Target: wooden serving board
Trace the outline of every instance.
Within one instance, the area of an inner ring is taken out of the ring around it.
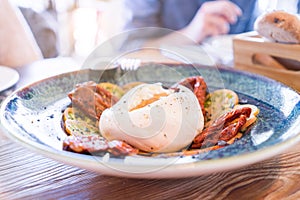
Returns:
[[[281,82],[291,87],[300,92],[300,70],[290,70],[272,58],[274,57],[288,59],[298,62],[300,62],[300,44],[286,44],[271,42],[269,42],[262,38],[255,32],[250,32],[235,36],[233,39],[234,61],[234,66],[235,68],[263,75],[271,78]]]

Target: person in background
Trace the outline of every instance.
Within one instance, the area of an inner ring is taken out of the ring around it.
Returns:
[[[30,8],[27,8],[19,7],[20,10],[25,19],[29,26],[40,49],[44,58],[50,58],[57,57],[59,54],[59,48],[58,27],[58,23],[56,19],[56,14],[54,9],[52,8],[46,9],[45,11],[41,12],[37,12]]]
[[[277,0],[120,0],[119,6],[114,6],[108,19],[114,19],[115,23],[111,23],[111,20],[106,20],[108,25],[104,28],[109,39],[114,35],[119,39],[120,43],[116,46],[117,51],[135,50],[141,48],[151,48],[153,47],[166,48],[173,50],[180,45],[188,45],[203,44],[202,47],[219,62],[231,66],[233,61],[232,50],[230,41],[223,45],[218,44],[217,49],[215,45],[213,48],[211,42],[218,38],[213,36],[225,35],[236,34],[253,31],[256,18],[261,14],[271,9],[280,9],[295,12],[300,10],[300,0],[283,1]],[[189,52],[184,54],[191,54]]]
[[[11,67],[19,67],[40,59],[42,58],[41,52],[31,31],[22,14],[18,8],[12,4],[7,0],[1,0],[0,3],[0,50],[0,65],[3,65]]]
[[[256,6],[256,0],[214,0],[216,1],[195,0],[123,0],[124,16],[124,23],[123,30],[132,30],[137,28],[150,27],[159,27],[177,31],[186,36],[196,43],[200,43],[209,37],[225,34],[235,34],[253,30],[253,26],[256,16],[254,11]],[[171,34],[168,34],[151,41],[156,43],[166,42],[169,40],[174,44],[187,42],[185,41],[175,41]],[[143,36],[135,36],[138,37],[145,37]]]
[[[55,25],[51,24],[53,18],[44,14],[34,12],[32,9],[27,9],[19,8],[8,0],[0,0],[0,31],[0,65],[5,65],[11,67],[20,67],[22,66],[44,58],[56,57],[59,51],[58,46],[58,39]]]

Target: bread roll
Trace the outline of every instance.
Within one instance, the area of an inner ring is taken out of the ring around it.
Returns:
[[[300,20],[298,16],[282,11],[271,11],[273,12],[269,12],[262,15],[256,20],[254,28],[260,35],[274,42],[287,43],[300,43]]]

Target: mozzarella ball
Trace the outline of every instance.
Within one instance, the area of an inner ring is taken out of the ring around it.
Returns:
[[[99,124],[99,128],[102,135],[108,140],[121,140],[143,151],[150,152],[173,152],[181,150],[189,146],[196,135],[203,130],[204,120],[200,106],[196,97],[190,89],[180,85],[175,89],[166,89],[159,83],[154,84],[143,84],[136,87],[127,92],[115,105],[107,109],[102,113]]]

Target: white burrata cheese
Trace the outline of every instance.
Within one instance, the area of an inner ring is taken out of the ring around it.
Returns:
[[[116,104],[102,113],[99,124],[101,134],[108,140],[121,140],[141,150],[148,152],[172,152],[181,150],[189,145],[197,134],[202,131],[204,124],[204,118],[200,106],[196,97],[191,90],[183,86],[179,85],[177,89],[164,89],[160,83],[155,84],[143,84],[136,87],[127,92]]]

